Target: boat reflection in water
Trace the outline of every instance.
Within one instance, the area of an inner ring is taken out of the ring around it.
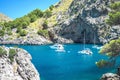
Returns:
[[[55,43],[57,44],[55,44],[51,46],[50,47],[50,48],[55,49],[56,52],[65,52],[64,46],[61,44]]]

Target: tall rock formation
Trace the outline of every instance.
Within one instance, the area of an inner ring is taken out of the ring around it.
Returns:
[[[40,80],[39,75],[37,71],[31,62],[31,58],[32,59],[29,53],[26,51],[22,49],[18,48],[14,48],[10,47],[10,48],[2,46],[1,48],[0,46],[0,80]],[[14,57],[12,57],[14,53],[14,49],[16,51],[16,55],[15,53]]]
[[[70,6],[67,12],[67,15],[65,15],[69,18],[65,19],[63,18],[61,19],[56,27],[54,27],[54,34],[57,34],[55,38],[56,42],[63,42],[64,44],[64,40],[61,40],[61,38],[68,39],[68,40],[72,40],[73,42],[77,42],[82,43],[84,38],[86,39],[86,43],[105,43],[113,39],[120,37],[119,33],[120,31],[119,27],[120,25],[116,26],[111,26],[107,25],[105,21],[108,17],[108,12],[112,10],[109,7],[109,6],[112,1],[113,0],[74,0]]]

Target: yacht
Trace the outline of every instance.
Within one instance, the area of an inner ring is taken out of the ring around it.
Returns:
[[[93,46],[92,47],[92,48],[99,49],[103,48],[102,47],[102,46],[95,45]]]
[[[94,53],[88,48],[85,49],[77,52],[83,54],[92,55]]]
[[[65,52],[64,47],[62,44],[59,44],[57,43],[51,46],[49,47],[56,50],[54,51],[61,52]]]

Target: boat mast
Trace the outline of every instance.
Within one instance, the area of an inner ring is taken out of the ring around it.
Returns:
[[[94,38],[94,45],[96,45],[96,42],[95,33],[95,31],[93,36]]]
[[[84,47],[83,47],[85,50],[85,30],[84,33]]]

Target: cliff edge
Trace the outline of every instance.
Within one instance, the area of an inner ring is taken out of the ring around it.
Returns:
[[[31,62],[32,57],[31,56],[28,52],[22,49],[18,48],[14,48],[10,47],[10,48],[2,46],[1,48],[0,46],[0,80],[40,80],[39,75],[33,64]]]

